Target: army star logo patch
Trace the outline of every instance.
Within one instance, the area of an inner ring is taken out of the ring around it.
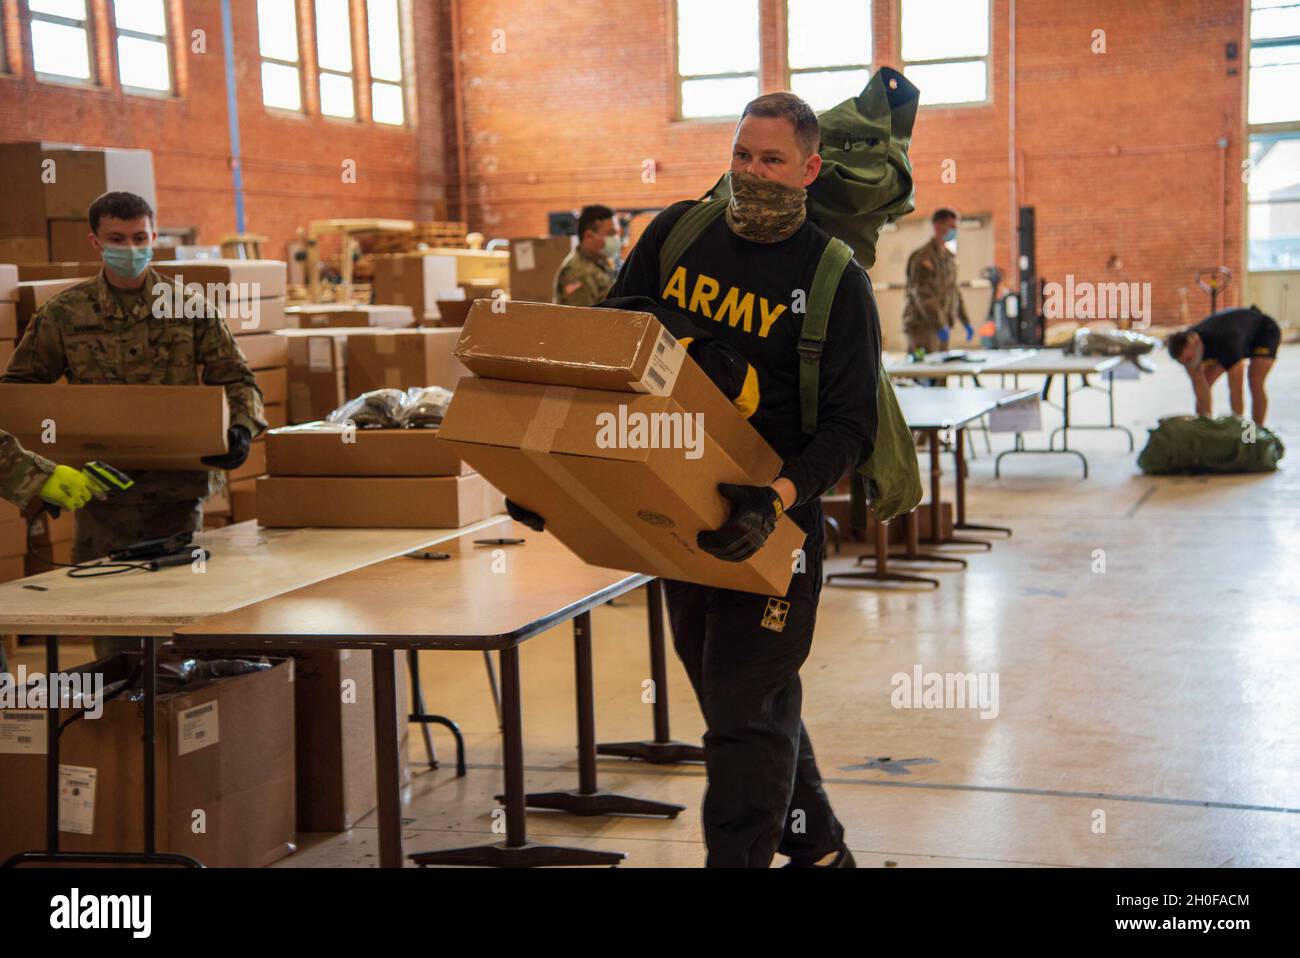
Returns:
[[[780,633],[785,627],[787,615],[790,605],[788,601],[770,598],[761,622],[761,627]]]

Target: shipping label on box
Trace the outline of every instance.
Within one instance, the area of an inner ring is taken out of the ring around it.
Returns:
[[[219,702],[214,700],[188,710],[177,712],[177,754],[182,756],[218,744],[220,740]]]
[[[90,835],[94,834],[96,782],[98,774],[97,769],[90,767],[59,764],[59,831],[64,833]]]
[[[45,755],[47,751],[46,712],[42,710],[28,710],[5,708],[0,710],[0,754],[20,754]]]

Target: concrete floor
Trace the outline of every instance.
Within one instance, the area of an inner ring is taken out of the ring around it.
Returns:
[[[826,587],[813,651],[803,670],[804,712],[829,792],[860,866],[1294,866],[1300,863],[1300,654],[1294,618],[1300,573],[1300,468],[1258,477],[1153,479],[1141,475],[1121,433],[1085,432],[1070,437],[1089,456],[1093,474],[1084,481],[1074,457],[1013,457],[998,480],[980,437],[971,469],[970,518],[1014,526],[1015,537],[971,556],[968,570],[938,570],[939,591]],[[406,808],[405,847],[408,852],[496,841],[491,818],[501,781],[499,737],[479,654],[423,653],[422,672],[429,704],[459,721],[467,736],[470,774],[458,780],[451,769],[417,771]],[[705,857],[698,812],[706,781],[702,766],[654,766],[602,758],[599,782],[605,789],[687,805],[678,820],[577,818],[549,812],[528,813],[530,839],[627,852],[626,866],[699,866]],[[576,786],[571,633],[562,627],[522,647],[528,789]],[[650,732],[650,707],[640,700],[647,669],[644,597],[638,593],[594,613],[598,734],[602,741],[642,738]],[[895,709],[890,677],[920,665],[925,672],[997,674],[998,715],[984,720],[972,709]],[[1134,430],[1139,450],[1158,416],[1191,410],[1191,390],[1181,370],[1162,360],[1157,374],[1117,385],[1119,420]],[[377,849],[373,814],[348,834],[303,836],[301,848],[281,868],[374,864]],[[1300,409],[1288,400],[1300,385],[1300,365],[1283,358],[1271,378],[1271,424],[1284,437],[1300,437]],[[698,742],[703,724],[684,675],[670,651],[673,737]],[[1103,394],[1077,395],[1075,422],[1098,422],[1106,414]],[[851,544],[828,568],[848,568],[860,549]],[[438,730],[440,757],[451,757],[450,739]],[[1010,447],[1010,436],[994,435],[994,451]],[[1226,390],[1221,384],[1215,399],[1226,412]],[[423,754],[413,729],[412,759]]]

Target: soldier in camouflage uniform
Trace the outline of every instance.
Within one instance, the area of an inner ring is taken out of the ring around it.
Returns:
[[[0,497],[24,509],[33,497],[38,494],[55,470],[55,464],[47,459],[24,449],[12,435],[0,429]]]
[[[174,385],[224,385],[230,408],[229,453],[203,460],[216,469],[235,469],[246,459],[252,439],[266,428],[260,388],[224,321],[208,306],[200,317],[177,315],[176,284],[148,266],[153,240],[153,211],[144,199],[129,193],[106,193],[89,210],[90,227],[107,266],[98,276],[52,297],[33,317],[0,383],[52,383],[65,376],[70,384]],[[201,528],[202,500],[209,494],[212,475],[209,471],[131,471],[134,487],[109,501],[93,501],[77,513],[73,561],[88,562],[143,539],[163,537]],[[98,655],[122,647],[121,643],[96,640]]]
[[[579,243],[562,263],[556,277],[555,303],[572,306],[593,306],[606,298],[616,276],[615,264],[621,247],[621,239],[617,222],[611,209],[601,205],[593,205],[582,208],[578,224]]]
[[[903,323],[909,353],[923,348],[927,353],[942,351],[947,345],[949,329],[959,320],[963,326],[968,340],[974,335],[957,286],[957,260],[944,244],[956,237],[957,213],[949,209],[938,209],[932,216],[933,238],[923,246],[912,253],[907,262],[907,285]]]

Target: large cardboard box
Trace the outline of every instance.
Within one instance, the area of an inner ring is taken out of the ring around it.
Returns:
[[[238,345],[250,368],[254,370],[285,368],[288,363],[288,340],[284,337],[271,333],[240,336]]]
[[[45,244],[45,222],[47,218],[42,166],[43,152],[41,143],[0,143],[0,182],[5,183],[5,202],[0,204],[0,238],[16,238],[33,239],[39,237]],[[26,262],[25,258],[5,255],[0,258],[8,262]],[[38,258],[47,259],[46,254]]]
[[[27,551],[28,535],[28,523],[25,517],[21,515],[15,507],[7,503],[0,510],[0,560],[21,556]]]
[[[241,339],[247,336],[270,333],[287,328],[290,324],[286,311],[285,299],[281,296],[264,299],[248,301],[235,304],[229,304],[220,312],[232,334]]]
[[[259,438],[251,444],[249,454],[244,463],[236,469],[227,471],[227,476],[232,488],[237,481],[254,479],[267,474],[267,453],[265,441]],[[234,498],[232,493],[230,500],[233,508]]]
[[[257,519],[256,500],[256,477],[229,482],[228,499],[231,515],[234,522],[240,522]]]
[[[382,331],[371,335],[350,337],[347,349],[347,393],[350,398],[375,389],[439,386],[453,391],[461,378],[469,375],[469,371],[452,355],[462,331],[458,329],[422,329],[406,331]]]
[[[35,236],[0,236],[0,261],[15,264],[36,264],[48,262],[49,256],[48,239],[43,235]]]
[[[482,476],[473,474],[453,477],[353,478],[271,476],[257,480],[257,509],[259,524],[269,527],[379,528],[458,528],[505,511],[503,497]]]
[[[17,307],[15,303],[9,302],[0,302],[0,340],[16,340],[18,334]]]
[[[724,562],[697,547],[696,534],[723,525],[731,508],[717,491],[719,482],[762,485],[775,480],[783,462],[652,316],[627,312],[512,303],[505,313],[474,311],[461,339],[460,355],[471,369],[528,381],[471,378],[461,381],[439,435],[510,498],[544,516],[549,530],[587,563],[778,597],[786,592],[805,533],[785,515],[764,547],[744,563]]]
[[[85,282],[85,278],[69,278],[38,281],[21,282],[18,285],[17,317],[20,336],[38,309],[53,297],[66,290]]]
[[[30,281],[56,279],[86,279],[95,277],[103,268],[103,261],[74,261],[70,262],[32,263],[17,265],[18,279],[25,282]]]
[[[26,573],[24,555],[19,555],[6,557],[0,556],[0,583],[17,580],[25,577]]]
[[[287,402],[290,421],[296,423],[309,422],[324,418],[346,401],[346,351],[347,337],[343,335],[295,335],[288,333],[281,337],[287,342],[288,398]]]
[[[443,476],[469,475],[472,471],[451,448],[439,440],[437,429],[348,429],[341,425],[323,422],[314,422],[269,432],[266,437],[268,471],[275,476]]]
[[[286,367],[260,370],[254,374],[259,387],[262,391],[264,404],[282,404],[287,401],[288,393],[288,376]]]
[[[2,373],[7,369],[16,349],[16,340],[0,340],[0,373]]]
[[[287,263],[276,260],[207,259],[162,261],[154,264],[155,268],[165,275],[179,277],[187,288],[192,284],[198,284],[206,290],[209,285],[222,287],[228,291],[228,299],[242,301],[283,297],[286,291]]]
[[[131,469],[195,470],[209,468],[200,462],[201,457],[225,453],[229,414],[225,392],[221,386],[63,385],[0,384],[0,427],[15,435],[23,445],[66,465],[79,467],[92,460],[103,460],[129,473]],[[46,443],[49,420],[53,422],[53,442]]]
[[[190,855],[210,867],[266,867],[295,849],[294,661],[280,658],[271,669],[217,680],[159,696],[156,715],[157,849]],[[121,696],[104,704],[102,717],[69,723],[60,742],[61,778],[68,795],[61,808],[61,849],[68,851],[137,851],[143,846],[140,798],[143,782],[140,703]],[[41,710],[3,710],[0,719],[9,734],[0,743],[0,858],[45,844],[45,712]],[[103,673],[106,683],[126,677],[139,657],[121,655],[78,669]]]
[[[85,210],[79,217],[74,219],[50,219],[48,223],[50,258],[51,262],[82,262],[91,261],[99,255],[98,251],[91,242],[89,237],[91,232]]]
[[[9,303],[17,303],[18,293],[17,285],[21,278],[21,271],[19,266],[8,263],[0,263],[0,304]]]
[[[127,191],[141,196],[157,211],[157,205],[152,156],[149,150],[81,148],[46,150],[45,157],[54,161],[55,176],[44,187],[46,219],[84,219],[91,204],[104,193],[112,191]]]
[[[457,289],[457,267],[455,259],[447,256],[429,256],[417,254],[374,255],[372,285],[376,302],[410,307],[416,321],[426,318],[437,318],[436,299],[449,298],[450,292]]]
[[[266,420],[269,428],[278,428],[283,427],[288,424],[287,411],[287,406],[284,404],[268,404],[264,406],[264,417]]]
[[[574,238],[567,236],[550,236],[510,240],[510,255],[509,289],[512,299],[545,303],[554,302],[555,280],[561,264],[574,247]]]
[[[415,326],[415,317],[411,306],[400,305],[324,304],[289,307],[288,312],[290,320],[295,320],[299,328],[307,329],[332,327],[337,328],[369,327],[382,328],[409,328]]]

